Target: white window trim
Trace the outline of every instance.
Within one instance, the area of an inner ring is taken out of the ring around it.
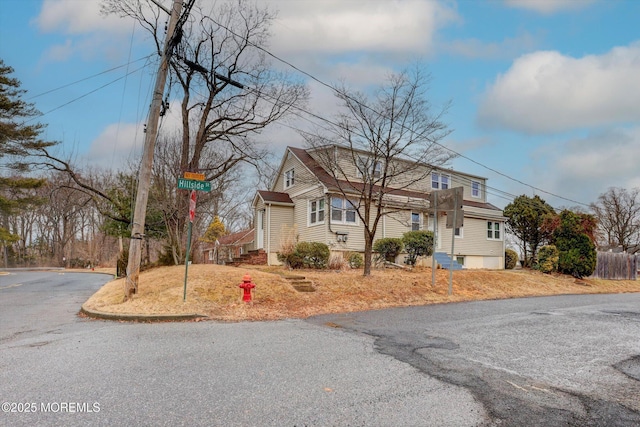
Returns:
[[[326,206],[326,202],[324,198],[317,198],[319,199],[309,200],[308,205],[308,209],[307,222],[308,226],[315,226],[324,224],[327,214]],[[316,222],[311,222],[312,207],[312,203],[316,201],[316,206],[318,207],[321,200],[323,203],[323,209],[321,210],[317,208],[316,210]],[[319,211],[323,211],[323,217],[322,221],[317,220]]]
[[[487,227],[485,232],[487,232],[487,240],[494,241],[502,241],[503,239],[503,227],[501,222],[497,221],[487,221]],[[499,238],[495,238],[495,224],[499,224],[499,228],[498,233],[499,231]],[[491,224],[492,228],[492,237],[488,237],[488,233],[489,229],[488,225]]]
[[[355,226],[359,225],[359,218],[357,212],[354,213],[355,217],[355,222],[350,222],[346,221],[346,214],[347,210],[351,210],[358,211],[355,203],[350,202],[354,209],[347,209],[346,206],[348,200],[343,197],[337,196],[331,196],[330,198],[329,215],[330,223],[335,224],[351,226]],[[333,219],[333,210],[339,208],[334,208],[333,203],[333,199],[338,199],[342,201],[341,216],[342,219],[339,221]]]
[[[464,237],[464,228],[463,226],[456,229],[460,230],[459,231],[459,235],[455,235],[455,227],[453,230],[454,235],[456,239],[463,239]]]
[[[442,190],[442,177],[446,177],[448,181],[447,184],[447,189],[451,189],[452,187],[452,179],[450,174],[443,173],[439,172],[431,172],[431,186],[432,190]],[[434,174],[439,176],[438,177],[438,181],[437,179],[438,187],[434,187],[433,185],[434,181]]]
[[[476,198],[481,198],[481,183],[478,181],[472,181],[471,184],[471,197]],[[474,184],[477,184],[477,193],[475,196],[474,193]]]
[[[284,189],[286,189],[291,188],[294,184],[295,186],[295,169],[294,168],[287,170],[284,174]]]

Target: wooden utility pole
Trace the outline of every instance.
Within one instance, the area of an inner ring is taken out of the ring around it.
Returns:
[[[151,180],[151,173],[160,111],[162,106],[164,89],[171,55],[176,42],[174,36],[183,6],[183,0],[174,0],[160,63],[156,79],[152,102],[150,107],[149,120],[147,124],[143,154],[140,168],[135,207],[132,222],[131,238],[128,258],[127,273],[125,288],[125,299],[129,299],[133,294],[137,293],[141,260],[142,244],[149,191]]]

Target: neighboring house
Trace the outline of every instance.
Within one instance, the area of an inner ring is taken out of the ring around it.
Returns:
[[[276,178],[269,191],[258,191],[253,200],[253,207],[255,211],[255,248],[264,250],[267,254],[267,262],[271,265],[278,264],[277,253],[287,240],[323,242],[329,246],[332,252],[364,252],[364,228],[350,201],[357,199],[357,193],[347,198],[343,197],[338,189],[342,182],[337,180],[322,166],[319,159],[328,154],[333,155],[343,171],[351,171],[349,179],[352,183],[358,180],[358,168],[352,164],[354,159],[361,159],[367,157],[367,152],[354,152],[336,144],[318,149],[306,149],[287,147]],[[455,229],[455,259],[466,268],[503,269],[505,248],[504,235],[504,217],[501,210],[486,201],[486,178],[480,177],[442,168],[436,168],[425,165],[416,165],[424,169],[426,177],[389,193],[382,208],[388,213],[381,218],[375,238],[402,237],[403,233],[413,230],[433,230],[433,214],[429,212],[429,194],[434,190],[449,189],[460,186],[464,187],[464,225]],[[453,229],[446,229],[446,214],[439,214],[437,223],[436,252],[450,253]],[[377,173],[378,164],[372,164],[372,173]]]
[[[254,245],[254,239],[255,231],[253,228],[241,231],[222,236],[214,243],[206,243],[202,248],[204,264],[224,264],[230,262],[248,252]]]

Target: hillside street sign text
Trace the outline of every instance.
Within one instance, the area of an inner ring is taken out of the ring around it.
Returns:
[[[202,181],[182,178],[178,178],[177,187],[178,189],[191,190],[210,192],[211,190],[211,183],[207,181]]]

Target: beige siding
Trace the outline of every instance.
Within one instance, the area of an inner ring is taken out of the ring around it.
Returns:
[[[295,194],[305,190],[310,185],[316,185],[317,180],[309,171],[294,155],[287,151],[287,157],[283,164],[279,174],[272,188],[272,191],[281,192],[285,192],[289,194]],[[285,173],[293,168],[294,171],[294,185],[286,189],[284,188],[285,178]]]
[[[270,253],[280,251],[281,241],[284,237],[283,234],[290,230],[293,225],[294,215],[294,208],[289,206],[270,205],[267,206],[266,219],[266,223],[270,225],[266,229],[265,249]]]
[[[327,243],[326,219],[328,216],[328,211],[325,200],[325,224],[309,225],[310,206],[310,202],[322,198],[326,198],[322,187],[316,186],[308,191],[293,198],[296,205],[294,221],[298,224],[299,238],[300,241],[317,242]]]

